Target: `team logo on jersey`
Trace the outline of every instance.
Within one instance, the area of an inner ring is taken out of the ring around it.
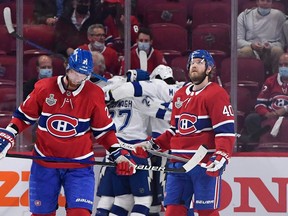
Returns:
[[[60,114],[56,114],[51,116],[47,119],[46,125],[48,132],[57,137],[66,138],[72,137],[76,135],[77,134],[76,127],[78,124],[78,120],[75,118],[68,116]]]
[[[47,97],[45,100],[48,105],[51,106],[55,105],[57,101],[58,100],[54,98],[54,94],[50,94],[48,99]]]
[[[195,124],[197,121],[197,117],[194,115],[184,113],[184,114],[181,115],[178,122],[178,129],[180,134],[183,135],[187,135],[193,133],[197,130],[195,126]]]
[[[180,108],[181,108],[183,103],[184,102],[180,101],[180,97],[177,97],[176,101],[177,100],[175,103],[175,107],[179,109]]]
[[[271,106],[273,110],[277,110],[281,108],[285,105],[288,105],[288,96],[284,95],[280,95],[273,97]]]

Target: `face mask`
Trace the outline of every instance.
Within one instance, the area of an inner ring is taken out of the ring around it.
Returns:
[[[150,43],[148,42],[138,42],[138,49],[141,50],[145,51],[149,51],[150,47]]]
[[[103,45],[105,44],[97,41],[96,40],[93,44],[93,45],[97,50],[101,50],[102,51],[103,50],[105,45]]]
[[[76,10],[76,12],[82,15],[84,15],[88,13],[89,7],[90,6],[84,5],[77,5]]]
[[[48,69],[44,68],[46,69],[40,69],[39,72],[39,79],[50,77],[52,77],[53,71],[52,69]]]
[[[261,16],[265,16],[269,14],[271,10],[271,8],[264,8],[258,7],[258,12]]]
[[[279,73],[281,77],[283,77],[288,78],[288,67],[279,67]]]

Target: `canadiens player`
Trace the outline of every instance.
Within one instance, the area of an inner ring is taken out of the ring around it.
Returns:
[[[32,154],[40,156],[71,159],[94,160],[91,135],[109,151],[112,159],[117,163],[117,173],[121,175],[132,175],[135,171],[133,160],[129,160],[130,156],[127,151],[120,148],[115,134],[115,127],[113,122],[109,115],[105,104],[103,91],[100,88],[89,81],[90,76],[93,69],[92,57],[90,52],[77,48],[69,58],[66,75],[55,77],[42,79],[35,84],[35,88],[32,92],[14,113],[14,117],[6,128],[0,128],[0,158],[5,157],[6,153],[14,144],[15,136],[29,126],[33,125],[38,119],[37,137],[34,149]],[[30,210],[33,216],[55,216],[58,204],[57,202],[61,186],[63,186],[66,198],[67,216],[90,216],[92,211],[95,181],[94,176],[93,167],[89,165],[85,165],[78,163],[64,163],[48,162],[44,160],[35,160],[32,164],[29,185],[29,196]]]
[[[166,193],[164,200],[164,204],[166,208],[165,216],[186,215],[193,195],[194,195],[193,208],[198,211],[199,216],[219,216],[218,210],[220,202],[221,176],[231,156],[235,140],[234,127],[234,117],[228,94],[216,83],[209,82],[209,78],[212,72],[214,65],[213,57],[205,50],[196,50],[190,54],[188,61],[189,75],[191,83],[183,87],[177,91],[173,99],[173,103],[171,121],[171,127],[164,133],[160,135],[157,139],[136,144],[136,155],[144,157],[148,155],[145,149],[170,149],[172,154],[186,158],[190,158],[200,145],[205,144],[209,149],[210,154],[203,159],[202,163],[189,172],[184,174],[169,173],[167,176]],[[168,166],[177,167],[183,166],[183,163],[176,161]]]

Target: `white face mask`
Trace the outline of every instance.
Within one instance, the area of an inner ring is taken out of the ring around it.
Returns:
[[[282,67],[279,67],[279,73],[281,77],[283,77],[288,78],[288,67],[284,67],[286,66]]]
[[[258,12],[261,16],[265,16],[269,14],[271,10],[271,8],[264,8],[258,7]]]
[[[150,48],[150,43],[148,42],[138,42],[138,49],[141,50],[148,52]]]
[[[45,69],[39,69],[39,79],[50,77],[52,77],[53,71],[54,70],[47,68],[43,68]]]
[[[96,50],[101,50],[102,51],[103,50],[105,45],[103,45],[105,44],[97,41],[96,40],[93,44],[94,48],[98,49]]]

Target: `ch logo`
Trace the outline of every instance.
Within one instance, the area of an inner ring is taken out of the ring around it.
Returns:
[[[78,119],[68,116],[60,114],[56,114],[51,116],[47,119],[46,126],[48,132],[57,137],[63,138],[67,138],[75,136],[77,133],[76,128],[78,124]]]
[[[189,114],[183,113],[185,114],[181,114],[181,115],[178,122],[178,129],[180,134],[182,135],[186,135],[191,134],[197,131],[197,127],[196,129],[195,125],[197,121],[197,116]]]

